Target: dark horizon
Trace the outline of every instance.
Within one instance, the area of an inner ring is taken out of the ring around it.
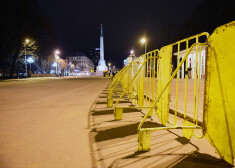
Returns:
[[[100,25],[103,24],[104,34],[104,56],[106,63],[110,62],[117,67],[121,68],[123,64],[123,60],[129,56],[130,50],[134,50],[137,57],[144,53],[144,46],[140,42],[140,38],[147,37],[147,51],[158,49],[166,45],[196,34],[203,32],[207,32],[212,33],[216,27],[235,20],[235,1],[231,0],[221,0],[215,3],[213,0],[199,0],[195,1],[181,0],[177,1],[171,0],[160,1],[152,0],[145,1],[141,0],[115,1],[105,0],[84,0],[71,1],[57,0],[23,0],[19,1],[15,0],[6,0],[1,2],[1,8],[3,15],[1,24],[3,29],[1,33],[2,45],[2,52],[1,56],[3,60],[12,53],[4,53],[4,42],[6,38],[11,38],[8,34],[9,29],[13,28],[13,32],[21,31],[20,34],[12,33],[12,39],[14,35],[18,45],[12,44],[12,48],[22,45],[22,41],[26,38],[31,38],[37,42],[39,47],[39,57],[45,58],[52,54],[57,49],[61,50],[61,57],[64,58],[66,53],[73,52],[84,52],[89,58],[89,51],[100,47]],[[12,23],[8,21],[12,19]],[[15,64],[14,62],[9,64]]]
[[[148,51],[158,48],[162,46],[162,40],[160,38],[162,30],[169,25],[176,25],[175,29],[180,29],[193,12],[197,6],[201,4],[203,0],[189,2],[186,0],[182,0],[179,2],[169,0],[160,2],[152,1],[145,2],[143,1],[134,1],[122,2],[118,1],[114,2],[106,1],[70,1],[69,3],[66,1],[57,1],[53,0],[49,2],[45,0],[39,1],[44,13],[51,21],[53,32],[53,37],[58,40],[53,40],[54,47],[61,49],[62,53],[81,51],[84,52],[89,57],[89,51],[95,48],[99,48],[100,28],[100,24],[103,24],[104,28],[104,55],[106,62],[110,62],[118,67],[121,67],[123,60],[128,56],[131,49],[135,50],[137,56],[144,53],[144,47],[139,42],[140,38],[144,36],[148,39]],[[43,50],[53,50],[48,46],[42,46]],[[163,6],[160,9],[159,6]]]

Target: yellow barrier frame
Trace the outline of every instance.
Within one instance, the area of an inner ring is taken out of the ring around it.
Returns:
[[[207,44],[199,43],[194,43],[186,53],[185,57],[182,60],[179,64],[169,80],[162,90],[161,92],[157,97],[157,98],[152,105],[140,123],[138,127],[137,132],[138,150],[141,151],[148,151],[150,148],[151,135],[151,131],[163,130],[170,129],[202,129],[202,127],[198,126],[196,121],[196,125],[194,126],[178,126],[175,124],[173,124],[175,126],[171,127],[166,127],[148,128],[142,128],[143,125],[145,121],[155,107],[157,103],[161,97],[164,92],[170,84],[170,83],[175,76],[178,75],[178,72],[181,67],[188,57],[189,54],[193,48],[193,47],[198,46],[208,46]],[[196,136],[199,137],[200,139],[200,136]],[[173,123],[169,123],[171,124]]]

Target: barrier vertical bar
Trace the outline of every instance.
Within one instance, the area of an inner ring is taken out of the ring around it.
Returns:
[[[185,75],[185,94],[184,109],[184,120],[186,117],[186,108],[187,102],[186,104],[187,100],[187,87],[188,73],[188,59],[186,59],[186,68],[185,68],[187,73]],[[188,39],[186,42],[186,53],[188,50]]]
[[[178,84],[179,76],[179,72],[178,70],[177,75],[176,90],[176,96],[175,111],[175,120],[174,124],[176,125],[177,117],[177,110],[178,106],[177,108],[178,102]],[[177,67],[179,64],[179,57],[180,47],[180,43],[178,43],[178,47],[177,58]]]
[[[198,75],[199,73],[198,84],[198,88],[197,103],[197,111],[196,116],[197,114],[196,121],[196,125],[198,125],[198,119],[199,105],[199,101],[200,87],[200,81],[201,75],[200,77],[201,63],[201,53],[202,47],[200,46],[199,61],[199,65],[198,63],[199,67],[199,71]]]
[[[198,53],[198,47],[196,44],[196,53],[195,64],[195,68],[194,83],[194,101],[193,116],[193,122],[195,122],[195,118],[196,106],[196,96],[197,82],[197,67]],[[196,38],[196,43],[198,43],[198,35]]]

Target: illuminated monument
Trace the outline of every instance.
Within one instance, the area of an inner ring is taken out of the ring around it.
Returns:
[[[103,75],[103,71],[106,71],[108,69],[105,62],[104,57],[104,51],[103,36],[103,27],[101,23],[101,28],[100,43],[100,59],[98,65],[96,69],[96,74],[99,75]]]

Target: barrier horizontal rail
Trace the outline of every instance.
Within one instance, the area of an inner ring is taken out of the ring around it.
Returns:
[[[235,38],[235,21],[219,27],[210,35],[206,32],[204,32],[184,39],[163,47],[159,50],[154,50],[143,55],[131,62],[128,66],[124,67],[113,86],[119,86],[122,90],[118,93],[119,97],[114,105],[114,111],[115,119],[122,120],[123,108],[138,108],[142,110],[146,109],[145,114],[137,129],[138,151],[146,151],[150,149],[151,141],[151,131],[174,129],[182,129],[184,136],[189,139],[194,136],[200,139],[205,136],[216,149],[218,154],[230,164],[234,164],[235,146],[235,134],[231,132],[235,127],[234,123],[235,117],[234,109],[232,104],[235,96],[235,93],[231,93],[232,88],[235,79],[234,70],[230,63],[229,59],[233,60],[235,51]],[[146,120],[156,114],[160,122],[165,127],[142,128]],[[119,103],[122,98],[129,99],[133,106],[125,106]],[[196,134],[195,129],[202,130],[201,135]],[[220,104],[219,108],[216,104]],[[200,120],[200,127],[198,124]]]
[[[143,129],[142,127],[145,121],[149,116],[154,108],[156,107],[158,102],[168,87],[169,87],[170,83],[175,76],[178,75],[178,72],[181,67],[188,57],[189,53],[192,51],[193,47],[198,46],[209,46],[206,44],[196,43],[194,44],[193,44],[187,52],[185,56],[181,62],[179,64],[170,78],[161,91],[157,98],[154,102],[151,107],[143,118],[139,125],[137,130],[138,136],[138,150],[141,151],[147,151],[150,149],[150,145],[145,145],[145,143],[150,144],[150,142],[145,142],[151,140],[150,132],[145,132],[147,131],[162,130],[178,128],[190,129],[197,128],[203,128],[199,126],[198,127],[197,123],[193,126],[176,126],[176,121],[175,119],[175,123],[170,123],[176,127],[168,127],[167,128],[166,123],[163,122],[161,123],[165,125],[165,127],[152,128],[145,128]],[[140,133],[141,131],[145,131],[144,133]],[[166,118],[165,122],[168,122]],[[147,136],[147,138],[145,137],[143,136]],[[174,115],[177,116],[177,114]],[[198,137],[200,137],[199,135]],[[149,135],[146,135],[147,134]]]

